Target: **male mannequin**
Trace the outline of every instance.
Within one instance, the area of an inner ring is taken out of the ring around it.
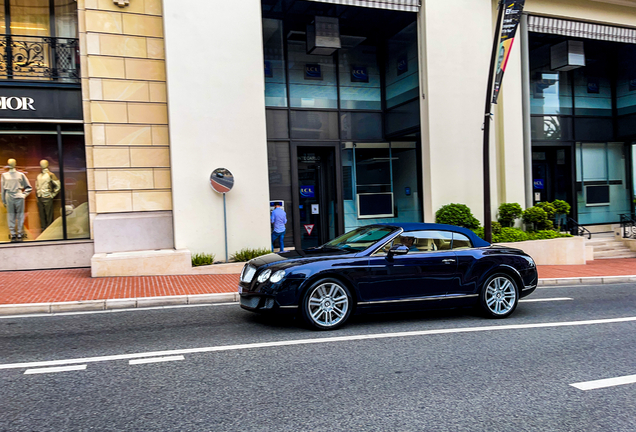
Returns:
[[[36,177],[36,194],[42,232],[53,222],[53,200],[61,188],[61,183],[55,175],[49,169],[49,162],[46,160],[40,160],[41,173]]]
[[[8,159],[9,171],[2,174],[0,178],[0,193],[3,205],[6,207],[7,211],[8,224],[10,232],[10,238],[12,242],[23,240],[25,199],[32,190],[32,188],[26,176],[15,169],[17,163],[15,159]]]

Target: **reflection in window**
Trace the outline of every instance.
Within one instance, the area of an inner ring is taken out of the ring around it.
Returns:
[[[306,42],[288,40],[289,71],[290,89],[290,107],[315,108],[337,108],[338,93],[336,83],[336,66],[332,56],[318,56],[306,54]]]
[[[283,107],[287,107],[287,96],[286,81],[284,61],[283,36],[283,25],[281,20],[269,19],[263,19],[264,60],[265,88],[265,96],[266,106]]]
[[[356,109],[381,110],[381,96],[380,73],[377,61],[377,55],[375,47],[363,45],[359,45],[351,49],[343,49],[339,51],[340,89],[340,103],[342,109]]]
[[[532,114],[572,114],[572,101],[571,86],[568,73],[564,72],[551,71],[548,67],[543,67],[533,71],[531,85],[531,110]]]
[[[388,54],[385,66],[386,84],[386,100],[387,108],[391,108],[405,102],[418,97],[419,80],[418,73],[417,32],[416,23],[412,23],[397,34],[388,40]]]
[[[571,128],[572,122],[571,118],[555,116],[531,116],[531,131],[533,140],[569,140],[571,136]]]

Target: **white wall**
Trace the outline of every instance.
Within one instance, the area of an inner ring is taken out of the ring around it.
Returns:
[[[448,203],[462,203],[468,205],[479,220],[483,219],[482,147],[485,97],[493,33],[493,10],[489,1],[459,0],[453,1],[423,0],[420,18],[420,44],[421,62],[424,71],[422,90],[425,97],[421,103],[422,121],[422,138],[425,208],[425,222],[433,222],[435,210]],[[496,203],[497,191],[497,180],[496,150],[493,131],[491,142],[491,195]]]
[[[236,181],[234,188],[227,196],[229,254],[245,247],[270,247],[268,171],[267,164],[261,9],[260,0],[225,1],[191,0],[184,2],[165,0],[164,5],[164,24],[167,65],[175,246],[197,252],[215,252],[217,259],[224,259],[223,198],[209,187],[209,175],[215,168],[224,167],[234,174]]]

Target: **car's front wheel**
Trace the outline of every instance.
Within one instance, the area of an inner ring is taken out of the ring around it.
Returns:
[[[498,318],[505,318],[512,314],[517,306],[519,297],[517,285],[511,277],[502,273],[491,275],[485,283],[481,292],[480,301],[482,309],[487,317]]]
[[[302,300],[301,311],[303,317],[306,323],[313,328],[323,330],[333,330],[343,325],[348,319],[351,313],[352,305],[352,298],[349,289],[340,281],[333,279],[322,279],[313,284],[306,292]]]

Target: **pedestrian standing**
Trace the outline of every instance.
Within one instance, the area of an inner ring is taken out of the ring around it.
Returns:
[[[285,225],[287,222],[286,212],[284,210],[281,206],[280,202],[276,202],[275,207],[271,214],[272,234],[272,252],[274,252],[274,246],[277,239],[278,239],[280,248],[279,249],[279,253],[285,252],[284,247],[284,237],[286,230]]]

